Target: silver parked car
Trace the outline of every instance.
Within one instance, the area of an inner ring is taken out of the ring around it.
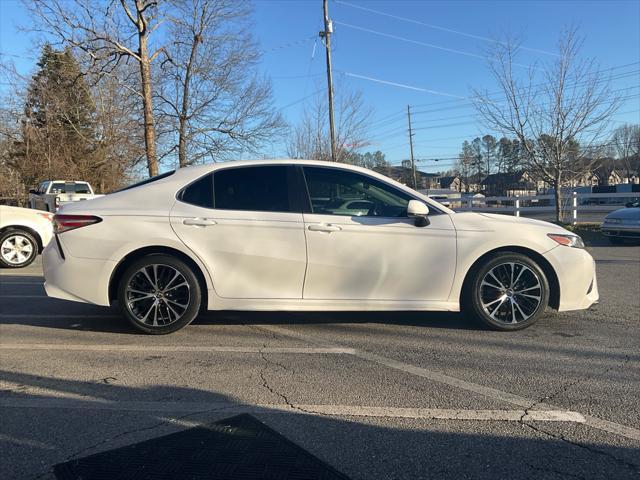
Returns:
[[[601,228],[602,233],[609,238],[612,243],[621,243],[626,239],[633,239],[640,240],[640,201],[636,200],[635,202],[628,203],[625,208],[614,211],[607,215]]]

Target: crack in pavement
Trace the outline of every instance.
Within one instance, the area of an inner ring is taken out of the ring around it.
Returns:
[[[614,455],[602,450],[568,439],[564,435],[551,432],[525,421],[519,421],[520,424],[536,432],[562,442],[587,451],[590,453],[603,456],[611,460],[615,463],[628,469],[637,475],[640,474],[640,467],[635,464],[619,458]]]
[[[294,404],[288,399],[286,395],[277,390],[270,385],[265,375],[266,371],[268,370],[270,365],[276,365],[293,375],[294,371],[289,369],[282,364],[268,359],[262,348],[259,351],[264,364],[259,373],[263,388],[267,389],[271,393],[282,399],[289,408],[305,413],[317,415],[323,415],[320,413],[304,409]],[[263,344],[263,348],[266,348],[266,344]]]
[[[620,362],[610,367],[608,367],[596,374],[578,379],[567,383],[552,393],[544,396],[537,400],[527,407],[525,408],[524,413],[520,420],[522,422],[529,413],[529,411],[534,409],[538,405],[546,403],[549,401],[554,399],[559,395],[568,391],[575,386],[590,380],[595,377],[603,376],[614,370],[624,367],[631,359],[630,355],[625,354],[624,359]]]
[[[535,407],[553,399],[559,395],[566,392],[577,385],[592,379],[593,377],[605,375],[614,370],[624,367],[631,359],[630,355],[625,355],[625,359],[613,366],[607,368],[596,374],[569,382],[550,394],[540,398],[524,409],[523,415],[519,419],[518,423],[537,432],[555,439],[586,450],[593,453],[605,456],[616,463],[629,469],[635,473],[640,475],[640,467],[634,463],[628,462],[609,453],[587,445],[567,439],[564,435],[550,432],[528,422],[526,418]],[[562,473],[571,476],[573,475],[566,473]],[[584,478],[578,476],[575,478]]]

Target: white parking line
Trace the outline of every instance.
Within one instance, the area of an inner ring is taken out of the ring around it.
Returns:
[[[446,375],[368,352],[356,350],[354,356],[380,365],[434,381],[486,396],[490,398],[526,408],[539,402],[524,397]],[[640,430],[635,428],[601,419],[590,415],[583,415],[585,424],[594,428],[635,440],[640,441]],[[290,330],[283,327],[268,325],[260,325],[260,328],[278,334],[306,341],[310,343],[327,347],[332,346],[339,348],[340,344],[324,342],[313,337]],[[541,404],[538,408],[547,410],[560,410],[563,408],[548,404]]]
[[[178,345],[129,345],[107,344],[92,345],[72,344],[0,344],[0,350],[25,350],[72,351],[131,352],[214,352],[240,353],[303,354],[342,354],[355,355],[355,349],[339,347],[324,347],[320,348],[306,347],[269,347],[245,346],[200,346]]]
[[[193,413],[223,410],[227,413],[293,413],[313,415],[346,416],[357,416],[393,418],[480,421],[502,421],[519,422],[523,420],[534,421],[584,423],[584,418],[580,413],[564,410],[531,411],[527,414],[524,410],[480,410],[384,407],[343,405],[286,404],[266,404],[246,405],[230,402],[178,402],[156,401],[113,401],[90,399],[60,398],[35,399],[15,398],[0,399],[0,406],[4,408],[64,409],[158,412]]]

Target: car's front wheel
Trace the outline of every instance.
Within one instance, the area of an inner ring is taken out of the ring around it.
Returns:
[[[167,255],[148,255],[132,263],[125,271],[120,280],[118,287],[118,302],[122,313],[135,328],[149,334],[166,334],[179,330],[192,322],[198,314],[202,299],[202,293],[198,279],[190,266],[180,259]]]
[[[549,286],[548,281],[543,271],[538,264],[528,257],[517,253],[498,253],[491,256],[483,263],[473,270],[471,280],[466,287],[463,309],[468,313],[479,319],[492,329],[502,331],[511,331],[523,329],[533,324],[544,314],[549,298]]]
[[[7,268],[19,268],[26,267],[34,261],[38,253],[38,243],[32,234],[27,231],[16,229],[6,231],[0,235],[0,264]]]

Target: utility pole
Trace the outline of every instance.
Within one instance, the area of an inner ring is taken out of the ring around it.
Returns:
[[[409,131],[410,153],[410,157],[412,170],[413,186],[414,189],[417,190],[417,179],[415,163],[414,156],[412,138],[413,137],[411,119],[410,105],[407,105],[408,123]]]
[[[337,161],[336,156],[336,149],[334,123],[333,94],[332,74],[331,53],[331,48],[330,37],[333,32],[333,26],[328,13],[328,0],[323,0],[324,20],[324,31],[319,32],[319,36],[324,39],[326,54],[326,63],[327,71],[328,91],[329,113],[330,139],[331,143],[331,158],[333,162]]]

